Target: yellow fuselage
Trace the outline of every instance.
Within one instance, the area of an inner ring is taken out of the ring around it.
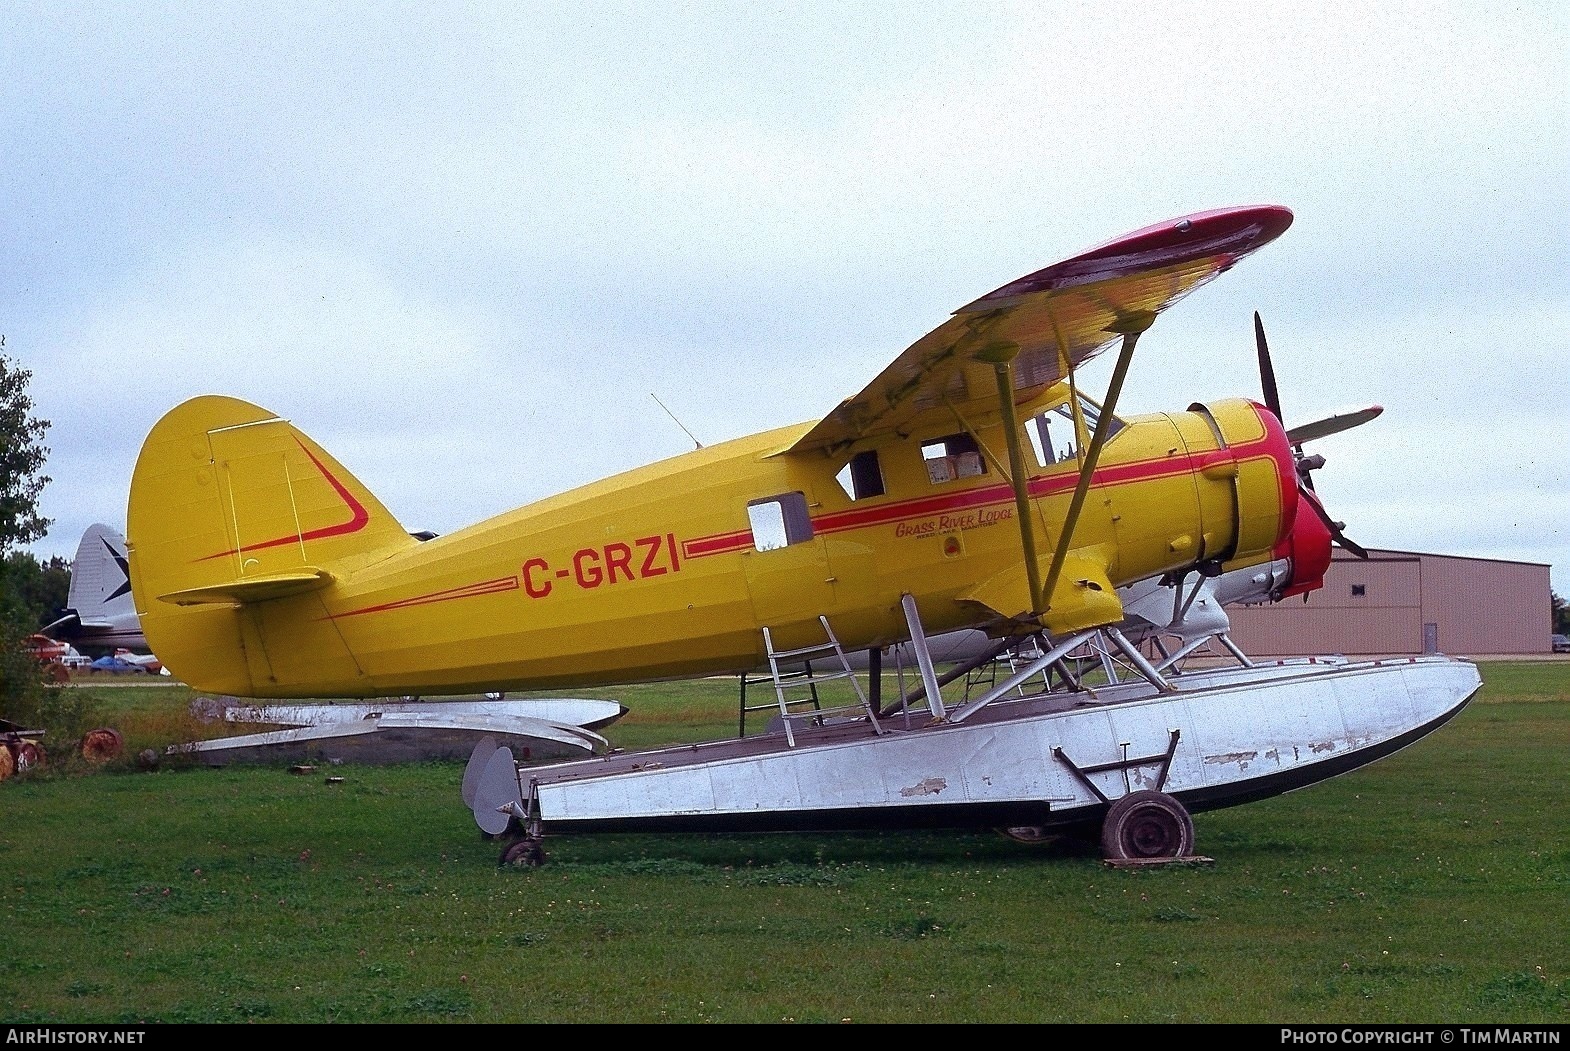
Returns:
[[[836,478],[851,455],[783,453],[810,425],[790,427],[699,450],[574,490],[432,540],[393,545],[383,555],[327,564],[332,582],[314,590],[251,601],[165,598],[220,563],[253,566],[286,549],[311,564],[313,545],[342,545],[367,517],[333,463],[306,452],[314,466],[290,468],[293,500],[306,490],[300,474],[317,471],[351,509],[320,508],[323,529],[302,520],[287,545],[246,544],[244,522],[220,524],[231,550],[169,520],[203,513],[212,495],[196,486],[188,504],[132,505],[128,532],[138,608],[150,646],[173,672],[198,689],[257,697],[365,696],[586,686],[748,671],[764,662],[763,626],[781,647],[821,640],[820,614],[848,649],[883,645],[909,636],[900,596],[912,594],[928,632],[1002,623],[1031,609],[1003,428],[995,416],[964,421],[978,452],[936,464],[922,449],[937,433],[879,440],[872,448],[883,493],[854,499]],[[1235,566],[1264,560],[1290,526],[1291,458],[1280,424],[1249,401],[1227,401],[1202,409],[1132,418],[1105,446],[1043,622],[1051,630],[1072,630],[1103,620],[1117,585],[1208,561]],[[1030,522],[1043,568],[1049,563],[1080,470],[1076,457],[1043,466],[1027,453]],[[786,538],[764,539],[748,506],[783,496],[783,514],[805,510]],[[219,517],[239,518],[247,495],[232,483]],[[1066,400],[1058,389],[1022,409],[1022,419]]]

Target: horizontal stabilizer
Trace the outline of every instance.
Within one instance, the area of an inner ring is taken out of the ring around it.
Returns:
[[[264,576],[255,576],[173,592],[159,596],[160,601],[186,606],[220,603],[226,604],[261,601],[306,593],[324,588],[333,582],[334,576],[324,569],[306,568],[297,571],[276,573]]]

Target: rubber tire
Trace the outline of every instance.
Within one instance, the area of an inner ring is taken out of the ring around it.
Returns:
[[[17,748],[15,759],[16,772],[22,772],[43,767],[45,760],[44,750],[39,745],[31,741],[22,741]]]
[[[1016,842],[1031,844],[1043,843],[1057,838],[1041,826],[1011,826],[997,829],[1002,835]]]
[[[499,865],[506,867],[539,867],[544,865],[545,857],[542,842],[538,838],[528,837],[514,841],[504,849],[499,860]]]
[[[1174,858],[1193,855],[1195,835],[1191,816],[1178,800],[1161,792],[1142,790],[1127,795],[1112,803],[1103,821],[1100,841],[1103,858],[1107,860],[1145,860]]]
[[[101,727],[88,732],[82,740],[80,748],[82,757],[91,763],[98,764],[106,763],[118,757],[123,752],[123,739],[116,729],[108,727]]]

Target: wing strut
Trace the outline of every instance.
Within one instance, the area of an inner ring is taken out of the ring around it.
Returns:
[[[1108,330],[1123,335],[1121,348],[1105,401],[1098,416],[1096,428],[1082,462],[1078,481],[1059,536],[1048,578],[1042,591],[1034,597],[1037,605],[1032,612],[1037,615],[1046,612],[1049,598],[1060,576],[1065,557],[1071,546],[1073,533],[1109,430],[1135,345],[1140,335],[1150,327],[1156,316],[1153,311],[1136,311],[1120,317]],[[1007,398],[1011,414],[1013,400]]]
[[[985,348],[975,356],[979,360],[991,362],[994,368],[1010,466],[1010,479],[1015,499],[1033,615],[1043,611],[1043,594],[1028,492],[1028,476],[1023,460],[1015,402],[1012,363],[1021,348],[1015,343],[999,342]]]

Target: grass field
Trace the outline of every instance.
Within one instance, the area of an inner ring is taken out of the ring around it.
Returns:
[[[460,798],[461,762],[334,768],[342,783],[277,767],[138,771],[135,752],[216,731],[190,718],[183,686],[77,687],[126,738],[127,758],[94,771],[67,760],[0,784],[0,1022],[1077,1022],[1570,1023],[1570,834],[1570,662],[1484,663],[1484,693],[1451,724],[1393,758],[1304,791],[1195,818],[1200,848],[1215,864],[1119,872],[1075,843],[1022,844],[993,833],[891,833],[751,836],[607,835],[552,838],[544,868],[502,868]],[[733,681],[609,690],[632,710],[608,735],[624,748],[726,736],[737,731]]]

